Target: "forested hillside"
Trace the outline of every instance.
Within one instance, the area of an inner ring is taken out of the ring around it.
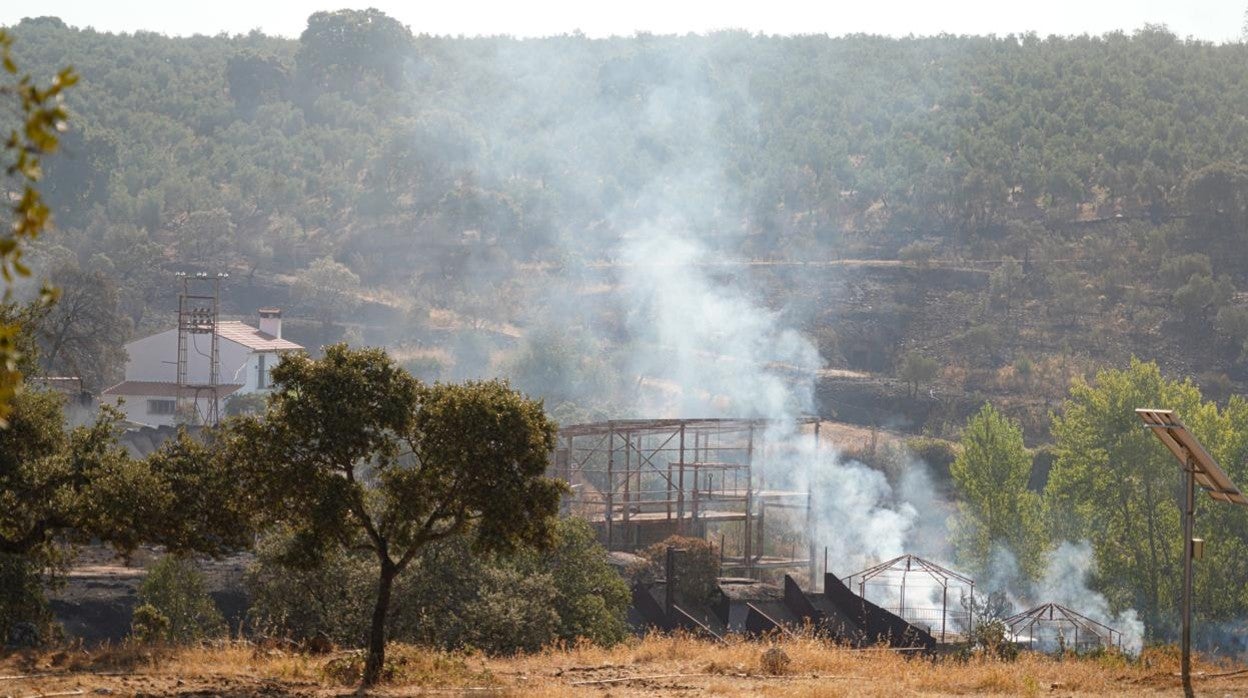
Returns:
[[[314,14],[300,40],[251,35],[181,38],[100,33],[40,17],[11,28],[22,68],[43,76],[71,63],[82,77],[68,98],[73,124],[42,185],[58,225],[35,256],[69,300],[52,309],[41,344],[47,371],[80,374],[97,390],[116,378],[126,338],[169,325],[173,270],[230,270],[235,314],[248,315],[260,300],[288,305],[295,335],[311,346],[342,336],[388,345],[425,377],[504,372],[555,402],[584,403],[644,379],[615,357],[639,340],[628,318],[642,310],[617,300],[567,315],[567,298],[591,298],[630,274],[619,242],[678,216],[677,235],[714,243],[698,263],[744,263],[714,273],[749,278],[751,293],[815,341],[826,366],[858,370],[873,380],[824,390],[823,409],[864,423],[898,418],[915,430],[957,424],[984,395],[999,395],[1036,438],[1070,378],[1136,355],[1191,373],[1215,398],[1243,386],[1248,314],[1236,290],[1248,284],[1248,46],[1182,41],[1161,28],[1093,37],[770,37],[742,33],[591,39],[576,35],[538,39],[429,37],[376,11]]]

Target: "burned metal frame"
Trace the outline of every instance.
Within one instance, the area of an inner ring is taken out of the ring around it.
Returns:
[[[1064,643],[1065,637],[1062,633],[1065,628],[1070,628],[1074,631],[1070,646],[1078,653],[1081,644],[1090,649],[1115,646],[1121,649],[1122,643],[1122,632],[1091,619],[1065,606],[1055,603],[1047,603],[1009,617],[1003,621],[1016,639],[1024,632],[1030,633],[1027,643],[1035,645],[1035,630],[1040,629],[1051,629]],[[1082,628],[1084,638],[1079,637]]]
[[[893,587],[899,587],[899,601],[895,612],[900,618],[907,619],[905,602],[906,582],[909,575],[918,573],[930,578],[942,591],[939,618],[940,625],[939,636],[941,642],[945,642],[948,622],[950,615],[948,608],[948,592],[951,585],[969,590],[971,608],[963,614],[958,612],[955,617],[965,620],[965,632],[968,636],[974,628],[973,606],[975,582],[969,577],[912,554],[905,554],[854,573],[844,578],[844,583],[852,590],[856,581],[859,597],[866,598],[867,585],[874,580],[881,580],[877,585]],[[912,612],[913,622],[923,621]],[[929,628],[929,633],[935,635],[934,628]],[[912,611],[923,610],[912,607]],[[891,611],[890,607],[879,604]]]
[[[563,513],[584,517],[595,527],[600,541],[610,550],[638,550],[674,534],[703,537],[711,535],[710,527],[718,527],[722,569],[751,574],[758,570],[806,567],[814,579],[814,543],[806,539],[805,550],[797,550],[797,542],[790,542],[788,551],[766,536],[767,511],[787,511],[806,517],[800,528],[810,532],[811,496],[808,491],[766,489],[765,459],[756,458],[765,447],[782,448],[782,444],[764,445],[765,434],[782,423],[763,419],[699,418],[691,419],[631,419],[562,426],[552,461],[552,475],[569,484],[572,493],[563,501]],[[817,446],[820,426],[816,417],[804,417],[785,424],[796,431],[812,427]],[[724,528],[736,526],[730,541],[724,534]]]

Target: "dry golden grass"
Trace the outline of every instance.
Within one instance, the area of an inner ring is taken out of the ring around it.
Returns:
[[[564,696],[592,694],[628,696],[704,693],[722,696],[1038,695],[1043,694],[1080,695],[1173,694],[1178,688],[1178,657],[1173,648],[1151,649],[1134,661],[1115,654],[1075,658],[1024,654],[1011,663],[980,657],[964,659],[951,655],[932,658],[883,650],[854,650],[803,637],[770,643],[736,639],[722,644],[688,638],[653,635],[611,648],[582,645],[549,649],[537,654],[498,658],[469,653],[446,653],[396,644],[390,651],[391,679],[376,695],[465,692],[523,696]],[[114,695],[339,695],[350,692],[358,677],[359,653],[345,652],[316,656],[236,642],[177,649],[125,646],[88,651],[65,650],[7,655],[0,660],[0,695],[26,696],[80,690],[88,694],[102,688]],[[1201,661],[1197,691],[1224,693],[1248,693],[1248,669],[1230,663]],[[789,657],[788,672],[778,676],[763,672],[762,654],[771,647],[781,648]]]

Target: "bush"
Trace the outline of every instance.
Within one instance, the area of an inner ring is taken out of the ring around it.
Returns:
[[[926,463],[938,480],[947,483],[951,481],[950,468],[957,456],[956,445],[952,442],[941,439],[926,437],[915,437],[906,440],[906,447],[916,458]]]
[[[676,594],[690,601],[699,603],[710,600],[715,592],[720,571],[720,563],[717,548],[710,542],[701,538],[672,536],[645,549],[642,556],[649,560],[657,576],[662,576],[665,570],[667,549],[671,547],[684,550],[676,555]]]
[[[902,247],[899,251],[899,257],[901,261],[914,263],[920,266],[927,266],[935,255],[936,248],[933,243],[921,241],[914,241]]]
[[[226,623],[207,592],[203,576],[196,568],[192,560],[177,555],[165,555],[153,566],[140,586],[138,597],[140,604],[136,609],[132,621],[132,634],[135,639],[144,642],[162,641],[177,644],[188,643],[223,635],[226,631]]]
[[[393,593],[388,634],[391,639],[451,650],[470,648],[496,654],[537,650],[556,641],[586,640],[609,646],[627,636],[626,612],[630,594],[625,584],[607,563],[605,551],[595,540],[588,523],[567,518],[558,523],[554,548],[543,553],[528,551],[509,556],[485,556],[473,553],[464,537],[432,544],[413,562],[414,570],[398,579]],[[303,641],[322,634],[342,646],[359,647],[367,636],[376,585],[376,561],[368,554],[333,553],[314,564],[291,568],[288,553],[293,539],[280,532],[261,542],[257,557],[244,578],[251,601],[249,617],[256,631]]]
[[[142,604],[133,610],[132,619],[131,637],[141,643],[150,643],[161,642],[169,636],[171,623],[169,618],[151,604]]]

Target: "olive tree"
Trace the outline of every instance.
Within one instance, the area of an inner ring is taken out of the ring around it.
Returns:
[[[286,357],[272,372],[276,388],[266,415],[240,418],[228,427],[229,456],[255,477],[275,520],[295,531],[285,558],[291,564],[311,565],[335,549],[364,549],[376,557],[376,596],[370,622],[364,685],[376,684],[383,670],[388,616],[394,582],[428,544],[457,535],[468,534],[475,549],[508,552],[523,546],[549,546],[563,485],[543,476],[555,438],[555,425],[545,416],[541,402],[528,399],[499,380],[425,386],[399,367],[380,349],[353,350],[337,343],[318,361],[303,355]]]

